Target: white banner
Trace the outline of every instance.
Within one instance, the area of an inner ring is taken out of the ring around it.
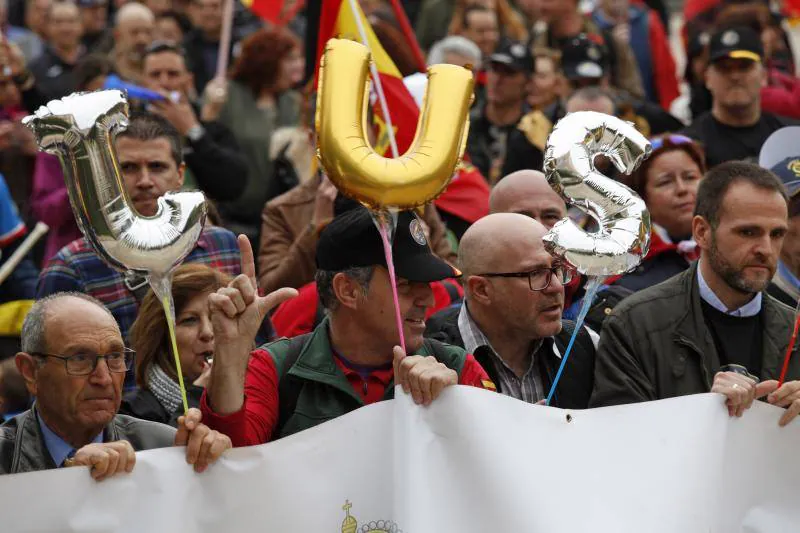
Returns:
[[[184,461],[182,448],[139,452],[134,473],[96,484],[83,467],[0,477],[0,530],[11,532],[255,532],[286,533],[326,532],[485,533],[493,532],[560,533],[797,533],[800,529],[800,463],[796,456],[800,443],[800,421],[779,429],[780,409],[759,402],[740,419],[729,419],[721,397],[709,394],[635,405],[574,412],[532,405],[471,387],[452,387],[431,408],[416,407],[407,396],[373,405],[273,444],[233,450],[204,474],[195,474]]]

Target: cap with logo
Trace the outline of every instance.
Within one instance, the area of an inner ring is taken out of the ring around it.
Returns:
[[[601,78],[608,72],[608,54],[604,45],[595,41],[585,34],[581,34],[565,42],[561,47],[561,61],[562,69],[566,78],[571,80],[587,78]]]
[[[734,27],[718,31],[711,36],[709,44],[709,57],[711,62],[715,62],[726,58],[741,59],[745,59],[757,62],[761,62],[764,53],[761,39],[759,33],[748,27]]]
[[[530,74],[534,73],[535,64],[532,56],[527,46],[521,43],[512,41],[503,41],[493,55],[489,55],[489,63],[491,63],[503,65],[515,71]]]
[[[789,196],[791,197],[800,191],[800,156],[788,157],[773,166],[770,170],[778,176],[783,182]]]
[[[321,232],[317,246],[316,257],[317,269],[329,271],[341,271],[350,268],[379,265],[386,267],[386,262],[381,237],[370,213],[366,208],[361,207],[341,213]],[[398,277],[414,282],[432,282],[462,275],[459,271],[434,254],[429,246],[421,222],[412,211],[403,211],[398,214],[397,226],[392,246],[394,267]]]

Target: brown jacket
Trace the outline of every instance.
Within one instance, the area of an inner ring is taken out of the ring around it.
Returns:
[[[297,186],[267,203],[262,213],[262,224],[258,259],[259,287],[268,292],[284,287],[299,288],[313,280],[316,270],[315,256],[319,229],[311,226],[319,178],[314,178]],[[436,210],[428,205],[422,218],[430,228],[430,242],[433,250],[439,257],[454,264],[456,257],[445,235],[445,227]]]

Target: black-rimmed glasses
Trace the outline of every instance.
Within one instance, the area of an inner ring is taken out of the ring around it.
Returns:
[[[110,372],[119,373],[125,373],[131,368],[135,355],[135,351],[125,347],[122,351],[99,355],[79,353],[69,356],[60,355],[36,352],[31,354],[38,357],[53,358],[61,360],[64,364],[66,368],[67,374],[75,376],[84,376],[93,373],[98,363],[101,358],[105,360]]]
[[[541,291],[547,289],[550,285],[552,278],[555,276],[562,285],[569,283],[574,276],[574,270],[564,265],[556,265],[552,267],[536,269],[531,271],[510,273],[491,273],[479,274],[480,277],[528,278],[530,291]]]

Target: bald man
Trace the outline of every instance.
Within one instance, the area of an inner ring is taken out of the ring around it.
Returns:
[[[115,70],[122,78],[130,82],[144,84],[143,73],[143,63],[144,53],[153,40],[155,21],[153,13],[143,4],[133,2],[123,5],[117,13],[114,31],[115,47],[112,54],[115,64]]]
[[[567,214],[565,203],[553,190],[548,183],[544,174],[539,171],[526,169],[514,172],[501,179],[493,189],[489,198],[490,213],[518,213],[532,218],[541,223],[545,228],[549,229]]]
[[[538,403],[546,398],[575,324],[562,318],[565,285],[572,275],[544,249],[542,239],[548,229],[531,217],[515,213],[495,213],[482,218],[470,227],[461,239],[459,250],[459,263],[463,274],[465,297],[462,306],[441,311],[429,319],[425,336],[463,347],[479,361],[501,393],[531,403]],[[581,329],[552,403],[557,407],[578,409],[587,408],[593,385],[594,363],[594,344],[587,330]]]

